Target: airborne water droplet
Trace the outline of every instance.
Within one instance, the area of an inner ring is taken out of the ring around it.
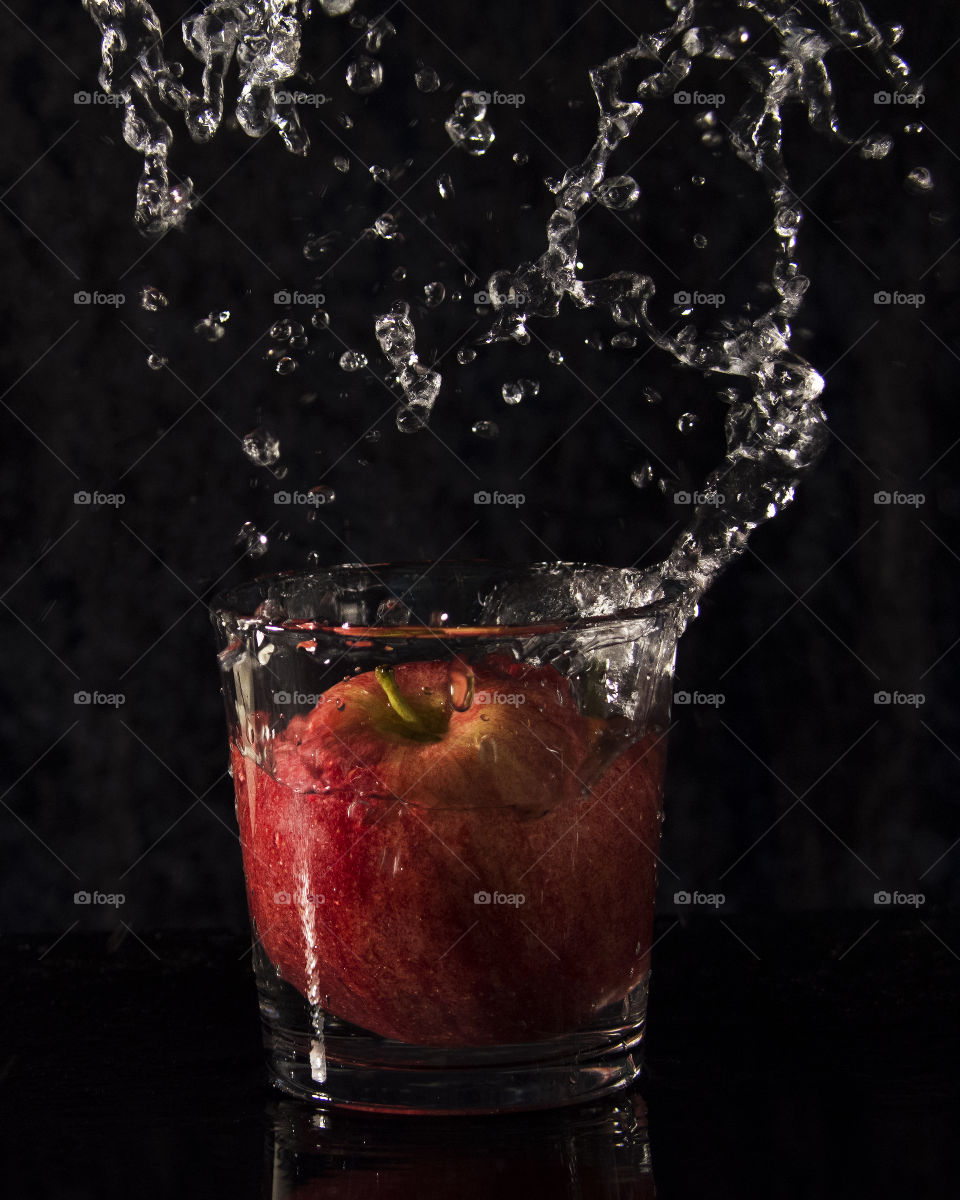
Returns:
[[[522,401],[524,393],[523,385],[519,382],[505,382],[502,386],[501,391],[502,397],[505,402],[510,405],[517,405]]]
[[[361,54],[358,58],[350,63],[346,70],[346,81],[351,90],[360,95],[367,95],[378,89],[381,85],[383,80],[383,68],[381,63],[367,55]]]
[[[146,311],[151,312],[155,312],[162,308],[168,307],[168,298],[158,289],[149,285],[141,290],[141,307]]]
[[[473,424],[470,431],[477,436],[487,440],[491,440],[497,438],[499,434],[499,427],[495,422],[487,420],[482,420]]]
[[[475,349],[471,347],[461,347],[457,352],[456,356],[458,361],[463,365],[470,363],[476,359],[477,353]]]
[[[334,17],[343,15],[351,11],[354,6],[355,0],[320,0],[320,7],[326,15]]]
[[[554,365],[561,365],[564,361],[564,357],[560,350],[556,349],[551,349],[547,356],[550,363]]]
[[[414,77],[416,86],[421,92],[428,93],[436,92],[440,85],[440,81],[438,73],[433,68],[427,67],[423,67],[416,72]]]
[[[271,466],[277,461],[280,455],[280,444],[278,438],[268,430],[258,427],[245,435],[243,439],[243,451],[251,462],[258,466]]]
[[[697,418],[695,414],[690,412],[685,412],[679,418],[676,426],[679,432],[683,435],[689,435],[693,433],[697,426]]]
[[[277,362],[275,368],[277,374],[284,375],[290,375],[296,370],[298,365],[297,360],[289,356],[283,356]]]
[[[516,165],[521,166],[526,165],[529,161],[529,156],[526,152],[518,151],[512,156],[512,160]]]
[[[437,182],[438,191],[442,199],[451,199],[455,198],[455,188],[451,177],[449,173],[444,173],[438,177]]]
[[[931,191],[934,187],[934,181],[930,170],[921,166],[910,171],[905,179],[905,187],[910,191],[916,194],[922,194]]]
[[[151,370],[158,371],[162,369],[166,365],[168,360],[165,356],[156,353],[152,353],[148,355],[146,362],[148,366]]]
[[[345,174],[349,172],[351,165],[350,161],[346,156],[338,155],[332,159],[332,164],[337,171],[343,174]]]
[[[441,304],[445,298],[446,294],[445,287],[442,282],[434,281],[424,285],[424,299],[427,306],[433,308]]]
[[[693,245],[698,249],[704,249],[708,244],[708,239],[703,233],[696,233],[693,238]]]
[[[640,188],[629,174],[608,179],[597,189],[596,195],[599,202],[605,207],[616,210],[627,209],[635,205],[640,195]]]
[[[647,461],[643,461],[631,474],[630,478],[633,485],[639,489],[643,489],[647,487],[653,479],[654,473],[652,465]]]
[[[874,137],[864,138],[860,145],[859,153],[862,158],[870,160],[879,160],[885,158],[890,152],[893,146],[893,139],[887,135],[881,135]]]
[[[266,534],[259,531],[252,521],[244,523],[236,535],[235,542],[243,546],[246,554],[251,557],[260,557],[268,550],[269,540]]]

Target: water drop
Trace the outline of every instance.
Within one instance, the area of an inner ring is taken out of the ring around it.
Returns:
[[[516,405],[522,402],[524,391],[522,383],[518,382],[506,382],[502,385],[501,392],[504,402],[510,405]]]
[[[483,420],[474,423],[471,428],[471,432],[477,436],[487,440],[491,440],[497,438],[499,434],[499,427],[495,422],[487,420]]]
[[[442,282],[434,281],[424,285],[424,299],[427,306],[433,308],[441,304],[445,298],[446,294],[445,287]]]
[[[428,93],[436,92],[440,85],[440,81],[438,73],[433,68],[427,67],[423,67],[416,72],[414,77],[416,86],[421,92]]]
[[[162,308],[168,307],[168,298],[158,289],[151,286],[147,286],[142,289],[140,294],[141,298],[141,307],[146,311],[151,312],[155,312]]]
[[[386,240],[392,240],[398,237],[399,233],[397,227],[397,219],[391,212],[385,212],[378,217],[374,222],[373,229],[376,235]]]
[[[332,160],[332,164],[337,171],[343,174],[348,173],[351,167],[350,159],[342,155],[336,155]]]
[[[560,350],[556,349],[549,350],[547,357],[549,362],[554,365],[561,365],[564,361],[564,357]]]
[[[314,498],[312,504],[326,505],[334,502],[336,495],[335,490],[330,485],[322,484],[310,489],[309,495]]]
[[[616,210],[627,209],[635,205],[640,195],[640,189],[635,180],[629,175],[610,178],[600,185],[596,193],[598,201],[605,207]]]
[[[298,365],[297,360],[289,356],[283,356],[277,362],[275,368],[276,372],[281,375],[290,375],[296,370]]]
[[[351,117],[346,112],[339,112],[337,115],[337,119],[339,123],[345,130],[349,130],[354,127],[354,123]]]
[[[703,233],[696,233],[693,238],[693,245],[698,249],[704,249],[708,244],[708,239]]]
[[[452,661],[448,664],[447,677],[449,698],[452,707],[456,712],[465,713],[471,708],[474,699],[475,679],[473,669],[459,661]]]
[[[350,12],[354,5],[355,0],[320,0],[320,7],[325,14],[332,17],[344,15]]]
[[[475,360],[477,353],[473,347],[461,347],[457,352],[457,359],[463,366]]]
[[[639,489],[644,489],[650,484],[654,477],[654,473],[652,465],[647,461],[643,461],[631,474],[630,479],[632,484]]]
[[[694,186],[701,187],[706,184],[706,178],[702,175],[695,175],[691,177],[691,181]]]
[[[658,390],[650,386],[645,386],[640,391],[647,403],[656,405],[662,403],[662,397]]]
[[[385,185],[389,184],[390,180],[390,172],[384,167],[378,164],[372,164],[369,168],[369,172],[375,182]]]
[[[406,268],[402,266],[398,266],[393,271],[391,276],[394,281],[398,282],[402,282],[406,279],[407,273]]]
[[[369,429],[363,436],[365,441],[375,444],[381,440],[382,435],[380,431],[376,429]]]
[[[890,152],[893,146],[893,139],[886,134],[873,137],[867,137],[862,140],[859,152],[861,157],[868,160],[879,160],[885,158]]]
[[[329,314],[326,310],[320,309],[311,316],[311,324],[318,329],[325,329],[329,327],[330,323],[330,318]]]
[[[271,431],[258,427],[245,435],[243,439],[243,450],[247,457],[257,466],[272,466],[280,456],[280,444],[278,439]]]
[[[267,535],[259,531],[253,523],[248,521],[244,523],[235,538],[235,542],[244,547],[244,553],[253,558],[261,556],[268,550],[269,540]]]
[[[679,418],[676,426],[679,432],[683,435],[689,435],[693,433],[697,426],[697,419],[696,415],[690,412],[684,412]]]
[[[453,199],[455,196],[455,191],[452,179],[449,173],[444,173],[438,177],[437,182],[438,191],[442,199]]]
[[[526,152],[518,151],[512,157],[512,161],[519,166],[525,166],[529,161],[529,156]]]
[[[930,191],[934,188],[934,181],[931,173],[927,168],[919,167],[910,171],[906,177],[905,182],[905,187],[910,191],[916,194],[923,194]]]
[[[802,215],[799,211],[790,208],[784,207],[777,210],[774,222],[775,231],[780,238],[789,238],[795,236],[800,227]]]
[[[340,356],[339,363],[340,368],[346,372],[356,372],[364,368],[368,365],[368,359],[364,353],[352,350],[347,350]]]
[[[208,341],[212,343],[218,342],[224,335],[225,331],[224,326],[219,320],[216,314],[210,313],[207,317],[198,322],[194,326],[194,332],[203,337]]]
[[[904,126],[904,132],[909,135],[913,136],[918,135],[924,132],[924,127],[922,123],[917,122],[913,122]]]
[[[383,81],[383,68],[381,63],[367,55],[362,54],[355,60],[349,64],[346,70],[346,81],[351,90],[360,95],[367,95],[378,89]]]
[[[158,371],[162,369],[167,364],[168,360],[165,356],[155,353],[150,353],[146,360],[148,366],[151,370]]]
[[[368,24],[365,36],[365,48],[373,53],[377,53],[381,50],[383,42],[396,34],[396,29],[393,25],[384,15]]]
[[[636,347],[637,343],[637,338],[633,335],[625,333],[618,333],[611,338],[610,343],[611,348],[618,349],[631,349]]]
[[[462,93],[455,106],[454,112],[445,123],[445,129],[452,142],[472,156],[484,155],[495,139],[495,133],[491,125],[485,120],[486,104],[484,94],[468,91]]]
[[[282,319],[274,324],[270,330],[269,335],[273,340],[280,341],[284,341],[288,340],[292,333],[291,322],[287,319]]]

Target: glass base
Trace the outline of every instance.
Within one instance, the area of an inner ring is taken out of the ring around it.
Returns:
[[[597,1099],[629,1086],[640,1075],[640,1051],[645,1021],[649,975],[645,976],[623,1003],[610,1006],[589,1028],[564,1037],[528,1044],[454,1048],[416,1046],[375,1035],[332,1016],[314,1017],[301,995],[271,972],[273,978],[260,970],[260,1003],[268,1065],[274,1082],[283,1092],[300,1099],[362,1111],[403,1114],[478,1114],[555,1108]]]

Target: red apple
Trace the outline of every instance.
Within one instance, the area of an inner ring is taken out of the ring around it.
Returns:
[[[551,667],[533,668],[500,655],[473,664],[475,697],[465,712],[452,707],[447,663],[419,662],[354,677],[332,687],[310,713],[294,718],[274,743],[271,773],[233,749],[233,767],[250,907],[262,945],[284,979],[328,1011],[379,1035],[423,1045],[478,1045],[541,1040],[580,1029],[608,1004],[622,1001],[648,968],[665,744],[657,730],[629,743],[638,732],[579,714],[566,680]],[[618,735],[621,754],[610,751]]]

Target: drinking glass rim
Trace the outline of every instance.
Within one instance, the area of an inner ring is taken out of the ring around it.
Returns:
[[[243,622],[245,628],[257,627],[274,634],[299,634],[317,632],[327,635],[388,640],[494,636],[506,637],[602,628],[655,617],[673,610],[679,610],[683,589],[675,580],[660,580],[658,588],[663,594],[647,603],[592,616],[559,617],[525,622],[521,624],[455,624],[429,625],[425,623],[364,625],[345,623],[334,625],[316,619],[276,621],[256,613],[242,610],[250,607],[236,602],[245,590],[276,581],[330,577],[340,573],[368,573],[372,583],[387,584],[376,575],[378,571],[421,571],[416,583],[434,571],[451,572],[474,570],[494,574],[499,571],[511,574],[546,572],[561,569],[623,575],[634,573],[638,576],[651,574],[656,568],[614,567],[590,562],[543,560],[517,562],[496,560],[471,559],[467,560],[405,560],[370,563],[351,562],[265,573],[226,588],[211,599],[208,606],[212,619]]]

